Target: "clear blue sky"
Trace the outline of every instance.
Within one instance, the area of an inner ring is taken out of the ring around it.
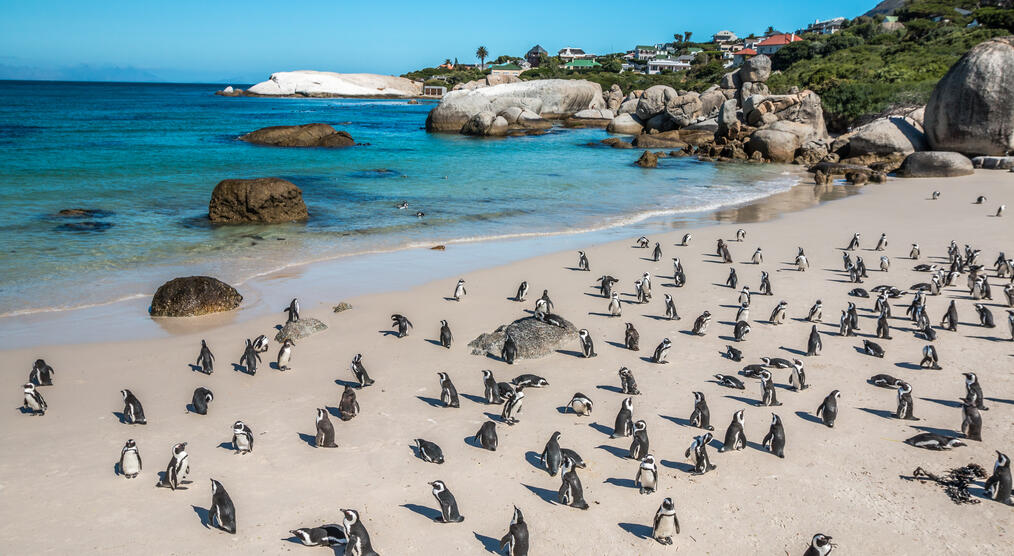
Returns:
[[[795,30],[817,18],[856,17],[874,6],[878,0],[842,0],[834,2],[798,0],[642,1],[636,3],[598,0],[526,2],[403,1],[285,0],[172,0],[155,2],[144,0],[0,0],[0,77],[71,75],[86,79],[133,72],[171,81],[260,81],[274,71],[302,69],[399,74],[412,69],[439,64],[446,58],[472,62],[477,47],[484,44],[493,57],[502,54],[521,55],[536,42],[552,52],[569,45],[597,53],[620,51],[640,44],[670,41],[674,32],[692,31],[697,39],[726,28],[742,35],[762,31],[769,25],[784,31]]]

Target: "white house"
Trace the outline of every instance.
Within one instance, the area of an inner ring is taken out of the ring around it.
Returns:
[[[726,30],[722,30],[712,35],[713,42],[717,43],[732,42],[737,40],[738,38],[733,32]]]
[[[847,22],[847,19],[843,17],[837,17],[826,21],[817,20],[802,30],[798,30],[796,34],[811,33],[832,34],[841,30]]]
[[[690,61],[694,58],[691,56],[682,56],[678,57],[660,56],[648,61],[647,67],[647,73],[652,75],[660,73],[663,71],[682,71],[690,68]],[[685,59],[690,57],[690,60]]]
[[[558,50],[558,57],[565,63],[570,62],[576,59],[585,59],[592,58],[595,56],[586,53],[581,48],[568,47]]]

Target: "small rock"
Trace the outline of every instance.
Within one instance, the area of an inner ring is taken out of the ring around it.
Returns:
[[[307,317],[303,317],[296,321],[287,322],[279,332],[275,335],[275,341],[282,343],[287,339],[298,340],[327,329],[327,325],[316,319]]]
[[[345,302],[341,302],[332,308],[334,313],[338,313],[346,311],[352,309],[351,304]]]

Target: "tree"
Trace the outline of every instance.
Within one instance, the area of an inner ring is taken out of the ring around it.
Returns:
[[[616,58],[610,58],[603,63],[603,71],[614,73],[620,73],[622,69],[622,63]]]
[[[685,31],[684,34],[684,42],[689,42],[691,37],[693,33],[690,31]]]
[[[484,69],[484,61],[488,54],[488,50],[483,46],[479,46],[475,54],[477,58],[479,58],[481,62],[481,68]]]
[[[774,26],[768,26],[765,31],[765,36],[767,36],[772,35],[776,33],[774,28],[772,27]]]

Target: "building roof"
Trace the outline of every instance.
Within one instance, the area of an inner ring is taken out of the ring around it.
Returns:
[[[753,55],[757,55],[757,53],[754,49],[745,48],[738,51],[731,53],[734,55],[748,55],[752,56]]]
[[[586,53],[582,49],[578,48],[569,47],[565,47],[559,51],[559,54],[563,54],[568,53],[572,55],[582,55]]]
[[[490,66],[490,70],[521,70],[522,68],[518,65],[512,62],[511,62],[500,65],[494,65]]]
[[[646,45],[638,45],[634,48],[637,50],[649,50],[654,51],[658,50],[658,48],[654,46]]]
[[[534,46],[526,53],[526,57],[528,55],[536,55],[544,53],[548,54],[548,52],[539,45],[538,44]]]
[[[771,36],[758,43],[757,46],[777,46],[786,45],[792,42],[797,42],[803,40],[793,33],[794,34],[780,34]]]
[[[602,65],[594,60],[575,60],[565,64],[565,67],[579,68],[598,67]]]

